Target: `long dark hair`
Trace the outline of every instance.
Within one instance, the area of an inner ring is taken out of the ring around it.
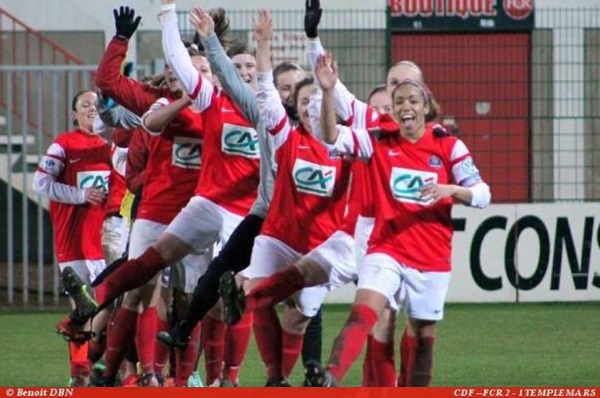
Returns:
[[[73,98],[71,104],[71,110],[76,113],[76,106],[78,101],[80,97],[86,93],[95,93],[95,91],[91,90],[82,90],[78,92],[77,92]],[[74,119],[73,122],[74,126],[79,126],[78,123],[77,119]]]

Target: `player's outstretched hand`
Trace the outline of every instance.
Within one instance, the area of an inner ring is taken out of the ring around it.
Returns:
[[[115,18],[116,35],[128,39],[130,39],[137,29],[142,18],[141,16],[135,17],[135,10],[127,6],[120,6],[119,10],[113,8],[114,20]]]
[[[318,35],[318,26],[320,22],[322,14],[322,10],[320,7],[320,0],[306,0],[305,7],[304,27],[306,36],[312,39],[316,38]]]

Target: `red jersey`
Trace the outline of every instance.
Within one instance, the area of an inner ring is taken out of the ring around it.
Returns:
[[[269,132],[277,136],[276,140],[278,172],[275,182],[272,202],[260,234],[273,237],[285,243],[300,253],[306,253],[318,246],[333,234],[341,225],[346,204],[351,163],[340,158],[331,158],[326,147],[300,126],[294,129],[286,122],[287,116],[276,130]]]
[[[188,107],[180,111],[177,115],[165,128],[156,139],[148,140],[148,157],[146,167],[147,172],[141,201],[139,205],[136,218],[149,220],[163,224],[169,224],[187,203],[194,193],[199,177],[202,161],[201,162],[203,133],[202,118]],[[150,112],[171,102],[162,98],[151,107]]]
[[[370,180],[370,169],[364,161],[355,161],[352,167],[352,176],[347,209],[341,230],[354,237],[357,220],[359,215],[365,217],[374,217],[374,203]],[[379,113],[373,108],[361,102],[356,101],[352,101],[351,107],[352,115],[345,120],[344,124],[355,129],[369,129],[379,125]]]
[[[121,67],[126,58],[128,47],[128,41],[115,36],[111,40],[103,55],[98,67],[96,77],[96,85],[101,90],[103,95],[111,98],[116,102],[139,116],[143,115],[155,101],[162,97],[171,98],[172,95],[167,87],[154,87],[124,76],[121,72]]]
[[[99,260],[104,258],[101,242],[101,234],[104,217],[104,207],[85,203],[84,190],[93,187],[101,187],[108,191],[109,178],[111,167],[110,145],[98,136],[76,130],[59,135],[50,147],[37,168],[37,172],[46,175],[41,177],[48,179],[42,188],[50,198],[50,215],[54,233],[56,255],[59,263],[80,260]],[[55,199],[60,198],[60,202]]]
[[[375,225],[369,243],[367,253],[384,252],[407,266],[424,271],[449,271],[451,267],[451,241],[453,232],[451,216],[452,198],[448,197],[433,205],[420,196],[420,188],[424,185],[432,183],[447,184],[454,182],[463,186],[470,186],[482,181],[469,152],[463,142],[452,136],[436,137],[433,132],[433,125],[427,124],[425,134],[416,143],[412,143],[401,136],[397,130],[398,126],[392,121],[383,127],[387,130],[383,135],[380,130],[370,133],[359,130],[339,137],[334,147],[342,152],[353,152],[362,157],[371,157],[370,164],[374,197],[377,198]]]
[[[147,162],[149,142],[153,140],[159,140],[159,136],[152,136],[143,129],[141,128],[137,128],[132,132],[128,150],[127,163],[125,177],[127,188],[130,192],[137,195],[144,183],[147,175],[147,170],[146,166]]]
[[[127,189],[124,175],[127,158],[127,150],[123,148],[118,147],[113,144],[111,151],[111,165],[112,163],[111,173],[109,177],[109,187],[110,187],[104,208],[106,216],[111,216],[120,213],[121,203],[126,193]]]
[[[206,166],[202,168],[196,190],[196,194],[208,199],[237,215],[245,216],[249,211],[257,196],[259,180],[259,164],[260,154],[257,132],[225,93],[214,88],[209,106],[202,113],[205,134],[202,158]],[[199,92],[204,79],[199,79],[196,93]]]

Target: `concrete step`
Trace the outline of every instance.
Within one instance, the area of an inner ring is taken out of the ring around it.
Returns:
[[[21,151],[28,146],[35,144],[35,137],[32,135],[26,135],[24,138],[23,135],[0,135],[0,153],[7,153],[9,142],[11,146],[12,153]]]
[[[26,155],[16,155],[17,159],[13,164],[12,169],[13,172],[24,172],[31,173],[35,172],[41,158],[38,154],[28,154]]]
[[[22,156],[18,154],[11,154],[11,165],[8,164],[8,154],[0,153],[0,179],[5,180],[10,187],[26,194],[28,198],[37,203],[40,203],[45,209],[49,209],[49,201],[46,197],[41,197],[33,191],[32,185],[33,179],[33,172],[39,160],[39,155],[27,155],[26,161],[29,162],[33,162],[33,171],[25,173],[14,170],[22,159]],[[30,163],[28,163],[26,167],[31,168]]]

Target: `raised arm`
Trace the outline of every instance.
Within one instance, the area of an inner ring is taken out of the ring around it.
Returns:
[[[161,98],[154,103],[150,108],[149,111],[144,114],[142,118],[142,125],[146,131],[152,135],[159,135],[164,129],[177,115],[180,111],[190,106],[192,102],[188,96],[184,95],[185,96],[170,103],[166,98]]]
[[[140,117],[123,106],[116,103],[115,101],[99,92],[96,105],[98,113],[103,122],[108,126],[126,129],[132,129],[141,125],[141,121]]]
[[[175,75],[181,83],[185,91],[194,102],[200,111],[206,110],[211,104],[215,92],[215,88],[213,84],[202,76],[194,67],[187,51],[181,39],[178,24],[175,2],[174,0],[161,0],[161,11],[159,15],[162,31],[162,44],[166,62],[173,71]]]
[[[345,124],[354,128],[367,128],[368,124],[366,118],[372,112],[368,112],[368,105],[356,98],[338,78],[334,90],[334,104],[336,113],[341,117]],[[304,27],[306,35],[308,39],[308,46],[309,62],[314,73],[318,57],[326,53],[318,35],[318,26],[321,20],[322,10],[320,7],[320,0],[306,0],[305,7]]]
[[[348,155],[367,159],[371,157],[373,153],[372,139],[367,131],[363,129],[359,129],[353,130],[346,126],[337,125],[334,103],[334,89],[337,79],[337,65],[332,59],[331,55],[328,53],[318,58],[315,69],[315,76],[322,89],[322,99],[320,121],[320,126],[321,134],[331,153],[337,155]]]
[[[194,27],[200,38],[207,58],[210,63],[212,71],[216,74],[223,89],[237,105],[247,119],[255,128],[259,123],[259,113],[256,100],[256,93],[244,82],[219,41],[218,37],[215,33],[215,23],[210,14],[205,11],[200,7],[196,7],[190,13],[190,22]]]
[[[254,36],[257,43],[257,72],[258,90],[256,95],[260,114],[265,123],[266,130],[273,136],[275,148],[279,148],[287,139],[288,135],[291,130],[291,126],[284,107],[274,84],[271,63],[270,41],[272,37],[273,28],[272,21],[267,10],[261,10],[259,15],[255,22]]]

